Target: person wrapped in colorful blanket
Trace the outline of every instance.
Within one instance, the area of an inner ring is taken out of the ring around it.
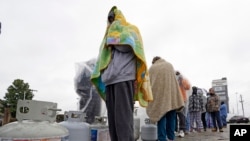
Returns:
[[[137,100],[142,107],[146,107],[153,99],[147,67],[146,62],[142,40],[140,33],[137,27],[127,22],[121,11],[114,5],[109,12],[108,17],[108,23],[105,35],[101,44],[97,61],[93,72],[91,76],[91,81],[96,88],[100,96],[105,100],[108,114],[108,119],[109,129],[111,141],[130,141],[134,140],[133,118],[134,102]]]

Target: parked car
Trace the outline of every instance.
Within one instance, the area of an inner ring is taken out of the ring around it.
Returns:
[[[237,116],[235,115],[237,114],[229,113],[228,112],[226,120],[228,124],[229,122],[229,121],[233,116]]]
[[[229,119],[229,123],[248,123],[249,122],[249,118],[242,116],[234,116]]]

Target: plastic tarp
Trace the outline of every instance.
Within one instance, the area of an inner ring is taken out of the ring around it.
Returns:
[[[96,64],[96,59],[90,59],[89,61],[77,63],[75,64],[76,68],[75,86],[75,90],[76,92],[79,96],[80,97],[79,102],[79,110],[86,114],[86,122],[90,124],[94,122],[95,118],[95,116],[101,116],[102,105],[102,101],[97,91],[93,85],[90,80],[91,74],[94,68],[95,62]]]

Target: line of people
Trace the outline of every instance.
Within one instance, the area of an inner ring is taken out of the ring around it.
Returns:
[[[211,117],[213,125],[211,131],[214,132],[218,131],[223,132],[223,127],[220,116],[220,99],[218,95],[216,95],[213,88],[210,88],[208,93],[209,97],[206,97],[207,94],[202,91],[202,89],[195,86],[191,87],[191,85],[187,79],[178,71],[176,71],[171,63],[160,57],[156,55],[153,59],[151,67],[149,69],[149,73],[154,100],[147,105],[149,106],[145,108],[150,119],[157,125],[158,137],[158,141],[174,140],[176,135],[180,137],[184,137],[185,133],[194,132],[199,132],[206,131],[208,127],[207,128],[206,118],[207,112]],[[191,88],[191,95],[186,94]]]
[[[207,131],[207,128],[211,128],[211,132],[223,132],[223,126],[226,127],[226,122],[222,122],[222,118],[220,116],[221,112],[220,105],[220,99],[218,95],[216,95],[213,88],[210,88],[208,94],[205,90],[195,86],[191,86],[189,82],[179,71],[175,71],[173,65],[162,58],[158,56],[153,58],[152,65],[149,69],[149,74],[152,88],[152,92],[154,99],[146,108],[147,113],[150,118],[153,122],[157,124],[158,136],[158,141],[164,141],[168,140],[171,141],[175,139],[175,136],[184,137],[185,133],[196,132],[202,132]],[[208,127],[208,119],[212,125]],[[186,92],[191,91],[191,96]]]
[[[220,99],[219,96],[215,94],[213,87],[209,89],[209,93],[207,93],[205,89],[202,89],[195,86],[193,86],[192,89],[192,94],[189,96],[188,101],[188,111],[186,115],[185,114],[186,120],[186,130],[183,131],[182,124],[182,119],[178,118],[178,114],[177,117],[179,122],[175,122],[178,123],[176,127],[176,136],[183,137],[191,132],[202,132],[202,128],[204,132],[208,130],[206,129],[210,127],[212,132],[223,132],[223,128],[227,128],[227,120],[226,122],[227,114],[227,108],[226,104],[222,101],[220,103]],[[185,132],[185,134],[182,133]]]
[[[107,110],[108,118],[109,130],[111,141],[130,141],[134,140],[134,125],[133,120],[134,102],[138,101],[141,106],[146,108],[146,112],[152,122],[157,125],[158,139],[160,141],[172,141],[175,139],[175,135],[177,116],[179,120],[178,130],[181,137],[184,137],[184,131],[196,131],[200,132],[203,127],[201,119],[201,115],[205,107],[204,102],[199,92],[197,87],[192,87],[192,95],[188,97],[186,91],[191,88],[189,82],[183,78],[179,71],[176,72],[172,64],[159,56],[153,57],[152,64],[148,70],[141,34],[139,30],[135,25],[128,23],[120,9],[113,5],[108,14],[106,30],[100,46],[98,57],[90,79],[101,98],[105,101]],[[215,94],[212,88],[209,90],[210,96],[207,101],[207,111],[210,113],[213,120],[213,131],[223,131],[221,121],[219,118],[219,97]],[[218,126],[214,123],[218,122]],[[196,126],[193,125],[195,121]]]

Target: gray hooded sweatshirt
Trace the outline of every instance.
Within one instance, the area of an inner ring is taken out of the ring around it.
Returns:
[[[107,68],[102,72],[102,76],[101,77],[106,86],[112,84],[127,81],[131,80],[135,80],[136,76],[136,58],[134,53],[131,47],[127,45],[116,45],[112,47],[112,57],[110,62]]]

